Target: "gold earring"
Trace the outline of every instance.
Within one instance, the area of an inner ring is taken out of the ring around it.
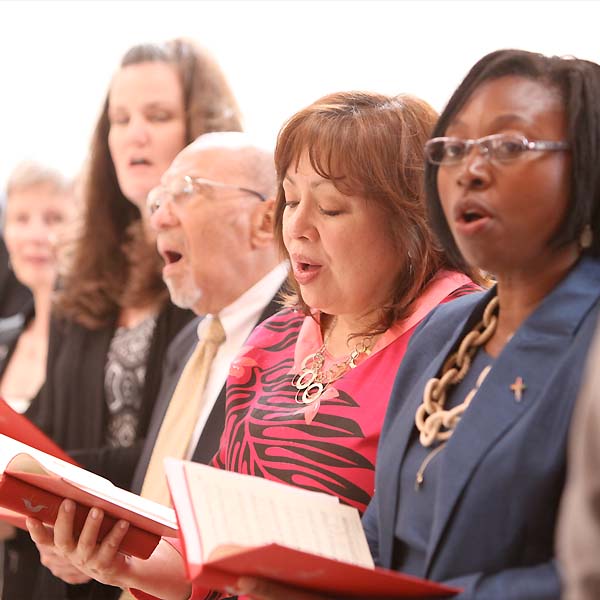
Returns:
[[[579,247],[583,250],[591,247],[593,240],[593,234],[592,229],[590,224],[586,224],[583,228],[580,234],[579,239]]]

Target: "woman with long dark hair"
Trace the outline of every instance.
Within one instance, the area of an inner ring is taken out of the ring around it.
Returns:
[[[56,297],[48,354],[47,379],[37,406],[32,407],[35,421],[82,465],[124,487],[129,487],[161,380],[161,369],[168,343],[194,315],[173,305],[161,277],[162,264],[145,211],[147,193],[156,185],[178,151],[204,132],[241,130],[241,121],[237,104],[221,70],[209,53],[186,40],[174,40],[163,43],[138,45],[128,50],[112,79],[93,137],[82,184],[84,210],[82,230],[70,254],[70,268],[63,278]],[[66,594],[62,582],[43,577],[37,593],[41,599]],[[66,573],[65,578],[75,583],[84,579],[77,573]],[[86,596],[87,589],[71,590],[71,597]]]

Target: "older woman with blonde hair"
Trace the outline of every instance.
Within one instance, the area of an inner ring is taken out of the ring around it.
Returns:
[[[11,267],[17,279],[32,292],[33,304],[26,303],[19,315],[0,321],[0,396],[16,411],[25,412],[43,384],[45,377],[52,295],[59,269],[57,246],[66,227],[71,227],[76,216],[77,205],[72,184],[58,171],[33,162],[25,162],[18,165],[9,177],[7,184],[7,200],[3,230]]]
[[[291,264],[291,291],[287,299],[288,307],[257,327],[232,365],[228,385],[225,428],[214,464],[227,469],[260,476],[335,495],[363,511],[374,492],[374,471],[379,436],[394,376],[415,327],[432,308],[477,288],[468,276],[448,261],[427,225],[423,188],[423,148],[436,120],[436,114],[425,102],[410,96],[390,97],[378,94],[354,92],[328,95],[290,118],[279,134],[275,156],[279,185],[274,218],[281,249]],[[78,542],[72,539],[68,503],[61,510],[55,530],[58,550],[90,575],[119,586],[136,588],[167,598],[188,598],[190,590],[184,579],[181,557],[169,543],[162,542],[149,561],[126,560],[116,552],[123,530],[117,527],[95,548],[97,519],[90,519]],[[41,545],[51,544],[51,537],[33,526],[32,533]],[[194,598],[204,591],[194,590]]]
[[[51,313],[52,295],[59,271],[59,247],[64,243],[65,233],[73,227],[78,211],[78,204],[72,183],[58,171],[36,162],[26,161],[17,165],[8,178],[6,189],[7,200],[4,217],[3,234],[12,271],[17,281],[31,292],[32,301],[26,300],[15,315],[0,319],[0,397],[14,410],[32,417],[30,407],[45,382]],[[4,545],[4,556],[2,597],[9,599],[18,595],[28,596],[31,579],[16,576],[24,563],[24,552],[35,558],[35,549],[24,532],[16,532],[9,526],[3,525],[0,537],[7,540]]]

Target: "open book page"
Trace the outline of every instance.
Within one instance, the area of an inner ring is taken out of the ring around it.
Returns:
[[[188,489],[201,541],[204,562],[222,554],[216,548],[231,546],[255,547],[276,543],[280,545],[342,561],[372,568],[373,563],[361,524],[358,511],[352,507],[341,505],[336,497],[321,493],[309,491],[260,478],[224,471],[207,466],[184,461],[183,466]],[[177,501],[174,497],[174,503],[177,509]]]
[[[167,507],[143,498],[113,485],[109,480],[21,443],[4,435],[0,435],[0,472],[30,483],[39,484],[41,480],[36,475],[50,476],[44,488],[52,492],[63,492],[66,497],[71,497],[68,493],[68,488],[59,482],[52,484],[52,479],[61,480],[87,495],[100,498],[104,501],[99,506],[114,505],[175,531],[177,527],[174,511]],[[74,499],[79,502],[82,495],[75,495]]]

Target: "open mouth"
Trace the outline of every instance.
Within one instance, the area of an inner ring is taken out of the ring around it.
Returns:
[[[481,219],[485,217],[483,214],[474,210],[467,210],[461,214],[460,221],[467,223],[472,223]]]
[[[146,159],[144,158],[132,158],[130,161],[130,166],[136,166],[143,165],[148,166],[152,163]]]
[[[164,251],[163,256],[166,265],[173,264],[179,262],[182,258],[182,254],[174,251]]]
[[[301,260],[295,259],[297,260],[293,260],[293,268],[294,276],[297,282],[302,285],[308,284],[316,278],[322,269],[322,265]]]
[[[306,262],[298,262],[296,263],[298,272],[310,272],[315,270],[319,268],[320,265],[308,263]]]
[[[24,260],[32,264],[44,264],[49,263],[51,259],[50,256],[26,256],[28,257],[24,257]]]

